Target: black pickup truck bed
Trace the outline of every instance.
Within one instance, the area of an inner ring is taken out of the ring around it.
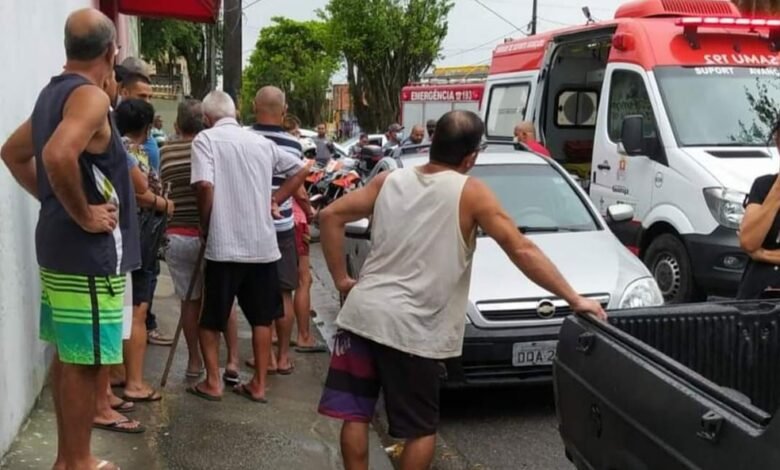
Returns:
[[[761,302],[726,302],[719,303],[682,305],[612,312],[608,323],[580,317],[568,317],[561,331],[554,371],[560,431],[569,456],[578,468],[609,469],[780,469],[780,419],[772,419],[780,404],[780,304]]]

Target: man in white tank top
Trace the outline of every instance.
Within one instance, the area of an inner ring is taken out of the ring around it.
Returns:
[[[437,123],[430,151],[430,162],[420,167],[401,169],[375,177],[367,186],[336,201],[320,214],[321,240],[328,266],[339,292],[349,295],[336,321],[341,330],[336,336],[330,370],[318,411],[344,421],[340,442],[346,469],[368,469],[368,426],[372,419],[379,392],[383,388],[391,436],[406,440],[400,466],[405,470],[427,469],[432,461],[439,415],[440,360],[461,355],[475,238],[477,227],[496,240],[516,266],[531,280],[568,302],[577,313],[590,313],[606,318],[601,305],[578,295],[549,260],[531,241],[522,235],[486,184],[465,175],[475,164],[485,126],[476,114],[462,110],[445,114]],[[344,253],[344,224],[372,216],[372,247],[357,283],[347,275]]]

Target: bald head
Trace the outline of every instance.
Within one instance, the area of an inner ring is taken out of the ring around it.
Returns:
[[[463,110],[454,110],[443,115],[437,123],[430,151],[430,160],[454,167],[460,167],[468,157],[474,156],[479,150],[484,130],[484,125],[481,119],[474,112]]]
[[[65,25],[65,38],[64,42],[67,60],[86,62],[92,61],[106,55],[110,50],[112,54],[117,35],[116,29],[112,21],[98,10],[91,8],[74,11],[68,18]]]
[[[261,124],[278,125],[282,125],[284,121],[284,116],[286,112],[286,98],[284,92],[279,88],[272,86],[267,86],[260,89],[255,96],[254,106],[257,122]]]
[[[516,125],[514,131],[514,135],[518,142],[525,142],[529,140],[535,140],[535,129],[533,123],[529,121],[522,121]]]
[[[409,136],[410,141],[414,144],[422,144],[425,137],[425,128],[420,124],[418,124],[413,126]]]

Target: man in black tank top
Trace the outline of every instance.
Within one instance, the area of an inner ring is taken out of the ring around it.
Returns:
[[[54,344],[57,350],[52,368],[52,387],[59,431],[56,469],[114,469],[116,465],[93,458],[90,451],[90,435],[94,417],[97,376],[102,365],[122,364],[122,316],[126,274],[140,264],[136,209],[125,152],[109,114],[109,98],[100,88],[112,72],[117,51],[115,26],[107,17],[95,9],[83,9],[70,14],[65,26],[65,45],[67,60],[63,74],[55,77],[40,93],[31,117],[11,135],[0,151],[3,160],[18,183],[41,202],[41,206],[36,234],[36,251],[42,279],[41,338]]]

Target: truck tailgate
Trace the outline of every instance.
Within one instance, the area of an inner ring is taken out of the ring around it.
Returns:
[[[581,317],[568,317],[561,331],[555,367],[556,400],[562,436],[568,452],[579,468],[612,469],[673,469],[677,468],[744,469],[780,468],[780,427],[768,412],[778,406],[780,379],[780,310],[774,304],[733,303],[672,306],[610,313],[610,325]]]

